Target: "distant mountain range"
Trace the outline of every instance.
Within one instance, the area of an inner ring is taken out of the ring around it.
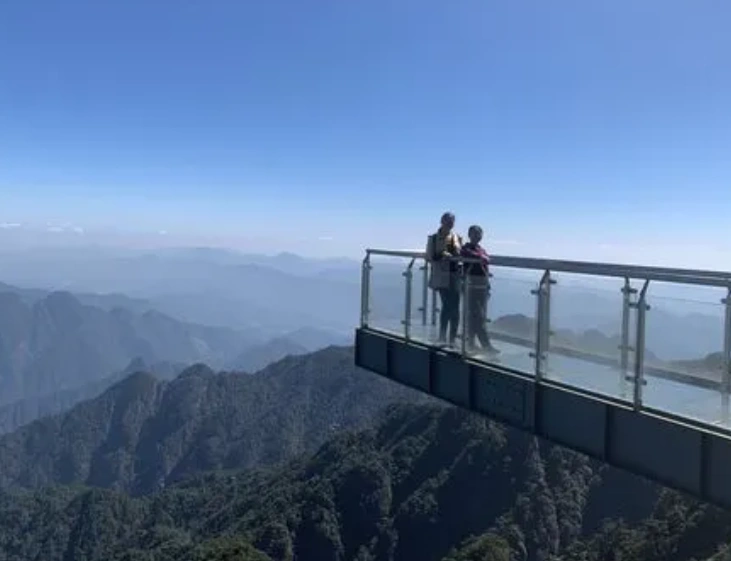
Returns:
[[[253,328],[244,329],[214,328],[180,321],[156,311],[149,300],[130,298],[121,294],[104,294],[49,292],[39,289],[22,289],[3,284],[0,288],[0,432],[11,430],[40,416],[63,411],[81,400],[97,395],[116,379],[114,374],[124,370],[131,360],[139,358],[146,365],[169,363],[180,365],[204,362],[215,368],[253,373],[287,356],[302,355],[331,344],[348,345],[352,339],[352,328],[341,332],[321,327],[303,327],[287,332]],[[561,314],[556,312],[553,342],[618,358],[619,337],[594,329],[572,331],[561,327]],[[648,333],[647,360],[658,365],[669,364],[683,371],[701,374],[712,369],[711,376],[716,377],[720,369],[698,354],[686,361],[662,362],[653,343],[665,348],[677,338],[676,334],[669,335],[669,340],[660,341],[655,330]],[[531,339],[536,322],[528,315],[513,314],[499,317],[492,327]],[[393,284],[385,283],[374,294],[374,325],[382,318],[379,298],[395,289],[402,279]],[[708,333],[693,324],[695,336],[708,338]],[[203,308],[208,305],[208,299],[192,298]],[[490,302],[494,314],[500,309],[500,298],[496,304]],[[674,325],[672,318],[663,324],[669,329]]]
[[[352,327],[357,318],[359,301],[359,268],[357,262],[345,260],[311,260],[289,254],[267,257],[206,248],[137,252],[95,248],[33,250],[2,253],[4,281],[13,284],[53,290],[63,289],[77,293],[122,293],[147,302],[155,309],[184,321],[239,329],[256,328],[265,339],[304,327],[316,327],[344,332]]]
[[[147,252],[101,248],[54,248],[0,253],[3,281],[24,286],[73,291],[81,301],[108,310],[118,306],[139,313],[154,309],[186,322],[256,331],[263,342],[303,327],[316,327],[349,337],[359,318],[360,296],[360,262],[346,259],[309,259],[288,253],[271,256],[244,254],[227,250],[207,248],[165,249]],[[719,298],[678,288],[679,298],[674,298],[666,287],[653,287],[650,294],[652,308],[648,315],[647,344],[662,360],[687,360],[722,350],[723,310]],[[569,275],[556,275],[558,282],[552,294],[552,323],[554,328],[578,331],[597,330],[611,337],[619,335],[621,307],[620,281],[598,284],[590,279],[580,282]],[[405,290],[403,272],[409,261],[373,257],[371,276],[371,319],[375,323],[402,319]],[[531,295],[541,273],[496,268],[490,310],[492,319],[511,314],[535,315],[535,296]],[[417,317],[422,285],[421,271],[415,271],[413,286],[415,302],[412,312]],[[100,293],[112,293],[108,296],[93,297]]]
[[[552,329],[549,347],[549,353],[582,359],[590,358],[606,364],[619,367],[622,341],[618,335],[609,336],[596,329],[591,329],[579,332],[566,329]],[[688,360],[662,360],[648,344],[645,350],[645,365],[652,375],[652,368],[661,370],[670,376],[677,374],[676,379],[681,379],[684,375],[721,382],[724,368],[722,353],[718,352]],[[534,318],[518,314],[501,316],[491,323],[491,330],[496,334],[515,338],[524,342],[534,341],[536,329],[536,322]],[[630,346],[634,346],[634,341],[630,339]],[[634,355],[630,352],[630,363]]]
[[[286,357],[303,355],[308,353],[307,348],[286,337],[279,337],[257,346],[244,352],[232,362],[231,369],[237,371],[251,373],[257,372],[268,365]]]
[[[185,323],[152,310],[140,314],[123,308],[115,308],[109,311],[83,304],[67,291],[50,293],[30,303],[16,292],[0,292],[0,404],[7,404],[18,400],[52,394],[86,385],[124,369],[132,359],[140,357],[148,364],[164,361],[189,364],[203,360],[221,367],[248,347],[261,341],[254,332],[247,334],[227,328],[214,328]]]
[[[313,328],[302,328],[248,349],[233,361],[230,366],[231,370],[254,373],[286,357],[303,355],[331,345],[344,346],[352,344],[352,337],[341,336],[335,333]]]
[[[63,411],[82,400],[97,395],[130,371],[130,361],[139,370],[151,371],[165,379],[178,373],[187,364],[206,362],[216,368],[254,372],[288,355],[302,354],[335,344],[349,344],[353,334],[344,335],[316,327],[304,327],[269,338],[257,329],[214,328],[180,321],[154,310],[150,302],[117,294],[74,294],[16,287],[0,283],[0,433],[9,431],[36,418]]]
[[[122,294],[114,293],[103,294],[97,293],[85,293],[73,293],[73,296],[80,302],[85,305],[96,307],[109,311],[118,308],[122,308],[137,313],[142,314],[155,308],[150,301],[138,298],[132,298]],[[23,288],[0,282],[0,293],[13,293],[20,297],[23,302],[28,305],[32,305],[48,296],[53,291],[49,290],[34,288]]]

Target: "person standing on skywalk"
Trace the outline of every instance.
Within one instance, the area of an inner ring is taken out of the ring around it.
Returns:
[[[475,339],[479,340],[482,350],[491,354],[498,354],[499,350],[492,345],[487,329],[487,303],[490,293],[489,266],[489,255],[480,243],[483,236],[483,229],[477,225],[471,225],[468,231],[469,242],[463,245],[461,249],[461,257],[478,261],[464,264],[465,300],[463,313],[467,314],[466,325],[467,349],[475,350]]]
[[[449,344],[454,346],[459,326],[460,314],[459,261],[453,258],[459,257],[461,251],[462,241],[461,237],[454,232],[455,218],[454,213],[446,212],[442,215],[440,228],[433,234],[428,237],[426,252],[426,259],[431,265],[431,275],[429,281],[429,287],[438,292],[441,300],[441,309],[439,325],[439,344],[445,344],[449,336]]]

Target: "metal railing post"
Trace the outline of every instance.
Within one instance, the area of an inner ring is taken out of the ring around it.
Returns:
[[[549,356],[550,356],[551,337],[553,334],[551,327],[551,315],[552,291],[551,286],[557,282],[552,276],[548,269],[545,274],[544,303],[544,311],[543,328],[544,332],[543,349],[543,362],[544,374],[547,373]]]
[[[642,408],[643,400],[643,391],[644,387],[647,383],[644,376],[645,339],[646,319],[646,313],[650,308],[646,302],[647,291],[651,280],[645,280],[637,302],[634,306],[637,310],[635,357],[634,374],[632,378],[633,384],[633,407],[637,412]]]
[[[406,340],[410,340],[411,336],[411,318],[412,296],[413,266],[416,259],[412,259],[406,270],[403,274],[405,278],[405,299],[404,316],[402,323],[404,327],[404,336]]]
[[[462,337],[461,342],[461,354],[466,356],[468,348],[467,344],[468,342],[468,322],[470,290],[468,284],[469,275],[466,274],[466,267],[463,266],[461,276],[462,307],[461,322]]]
[[[486,300],[485,303],[485,321],[487,327],[492,321],[490,317],[490,303],[492,291],[492,280],[494,276],[492,272],[488,271],[488,289],[485,295]]]
[[[436,290],[432,290],[432,304],[431,325],[436,327],[439,311],[437,295]]]
[[[553,283],[550,275],[550,270],[546,270],[540,280],[539,287],[531,292],[537,296],[536,317],[535,350],[530,356],[535,359],[535,376],[537,381],[541,380],[545,373],[544,367],[546,362],[550,336],[550,285]]]
[[[364,328],[368,327],[370,308],[370,272],[372,268],[370,261],[370,253],[367,253],[362,263],[361,294],[361,327]]]
[[[423,265],[420,269],[423,273],[422,278],[423,283],[422,288],[422,304],[419,310],[422,315],[422,325],[426,326],[428,322],[428,294],[429,290],[428,286],[428,282],[429,264],[425,259]]]
[[[620,360],[620,394],[622,398],[627,398],[627,382],[629,379],[629,353],[634,349],[630,344],[630,326],[631,308],[633,307],[632,296],[637,293],[636,289],[632,288],[629,277],[625,277],[625,282],[621,291],[623,295],[621,327]]]
[[[724,335],[723,354],[723,368],[721,384],[722,390],[722,419],[724,423],[728,423],[731,416],[729,409],[729,405],[731,390],[731,285],[727,289],[727,295],[722,301],[725,307]]]
[[[542,327],[543,309],[542,298],[543,280],[541,280],[537,289],[532,290],[531,293],[537,297],[536,302],[536,321],[535,334],[534,349],[529,356],[534,359],[534,373],[537,381],[541,378],[542,368],[541,369],[542,341],[542,335],[541,337]]]
[[[439,311],[437,295],[437,291],[431,288],[431,326],[433,327],[437,325],[438,315]],[[427,260],[425,265],[427,269],[427,273],[425,275],[425,281],[426,291],[429,292],[429,282],[430,274],[433,274],[433,263]]]

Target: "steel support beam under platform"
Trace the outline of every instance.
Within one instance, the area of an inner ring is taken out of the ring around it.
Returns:
[[[486,416],[620,468],[727,508],[731,508],[731,435],[657,411],[634,412],[630,404],[572,388],[544,379],[538,384],[529,376],[500,366],[468,361],[458,355],[365,329],[357,329],[355,350],[356,364],[390,379]]]

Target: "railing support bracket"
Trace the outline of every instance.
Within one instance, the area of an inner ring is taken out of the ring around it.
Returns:
[[[725,307],[724,324],[723,361],[723,369],[721,382],[722,392],[722,419],[724,423],[728,423],[731,417],[730,409],[731,381],[731,285],[727,289],[727,296],[721,300]]]
[[[636,411],[641,410],[643,403],[643,391],[644,387],[647,383],[644,376],[644,364],[645,350],[646,312],[650,309],[646,301],[650,280],[645,280],[642,290],[640,291],[638,300],[635,305],[637,310],[636,339],[634,374],[632,378],[633,384],[633,406]]]
[[[411,339],[411,316],[412,300],[413,278],[413,266],[415,262],[415,258],[412,259],[403,275],[405,279],[405,297],[404,316],[401,324],[404,326],[404,336],[407,341]]]

